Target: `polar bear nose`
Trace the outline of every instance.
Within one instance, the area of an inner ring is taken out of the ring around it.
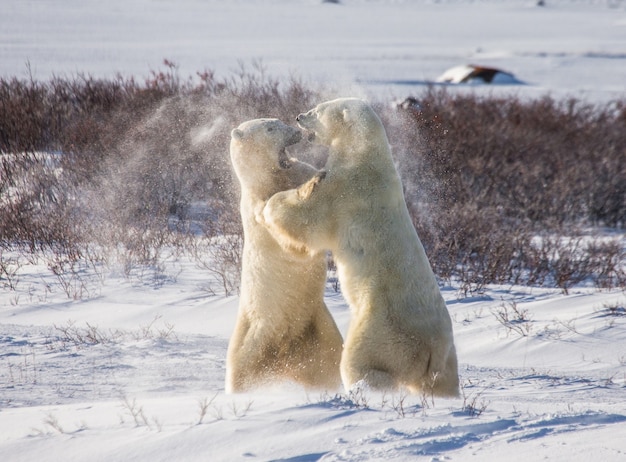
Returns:
[[[296,117],[296,121],[301,122],[307,119],[308,116],[310,116],[310,113],[301,113]]]

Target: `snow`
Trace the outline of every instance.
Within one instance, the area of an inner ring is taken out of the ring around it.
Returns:
[[[297,75],[308,81],[328,84],[356,95],[373,93],[384,97],[404,97],[421,89],[451,67],[472,64],[504,69],[530,85],[522,87],[481,89],[472,91],[505,92],[533,96],[549,93],[558,96],[574,96],[603,101],[624,96],[626,76],[626,5],[620,0],[549,0],[546,7],[537,7],[534,0],[499,1],[495,0],[344,0],[339,4],[323,3],[319,0],[240,0],[227,2],[215,0],[66,0],[62,3],[45,0],[4,1],[0,24],[0,75],[28,77],[28,67],[35,78],[82,73],[111,77],[117,73],[147,77],[151,70],[161,70],[163,59],[177,63],[181,76],[195,76],[196,72],[211,68],[220,76],[228,76],[242,64],[250,67],[252,60],[260,60],[270,75]]]
[[[491,286],[482,294],[466,297],[454,286],[441,287],[453,320],[463,390],[460,399],[445,399],[366,391],[327,393],[308,392],[291,383],[240,395],[224,394],[224,373],[227,342],[235,322],[238,298],[209,295],[200,283],[211,278],[189,261],[169,262],[172,278],[158,287],[110,274],[94,297],[72,302],[52,276],[36,265],[23,265],[16,290],[0,292],[0,452],[12,461],[54,460],[77,461],[240,460],[349,461],[372,460],[464,460],[474,455],[481,460],[534,460],[538,456],[560,460],[621,460],[626,454],[626,444],[622,436],[626,423],[626,294],[619,290],[572,289],[568,296],[555,289]],[[350,318],[344,299],[328,285],[326,301],[344,335]],[[514,308],[523,316],[508,326],[498,320],[498,314]]]
[[[188,260],[170,261],[157,285],[148,273],[129,279],[111,269],[87,279],[83,298],[72,300],[72,292],[35,261],[21,265],[15,289],[0,288],[0,459],[15,462],[41,460],[86,461],[234,461],[482,460],[517,460],[617,461],[626,458],[626,292],[575,287],[566,295],[553,288],[490,286],[482,293],[464,297],[454,285],[441,287],[453,320],[463,391],[457,400],[371,392],[308,393],[291,383],[240,395],[224,394],[225,353],[235,321],[238,298],[210,295],[205,286],[211,275]],[[418,92],[448,68],[471,63],[508,70],[529,85],[459,87],[459,91],[502,92],[532,96],[546,94],[581,97],[602,101],[624,96],[626,77],[626,4],[618,1],[547,1],[547,7],[536,7],[532,1],[344,1],[337,6],[316,1],[116,0],[69,0],[63,1],[3,1],[0,23],[0,76],[27,77],[27,61],[35,78],[83,72],[98,76],[146,75],[166,58],[176,62],[183,77],[209,67],[225,75],[258,58],[271,75],[297,74],[311,82],[331,85],[351,92],[401,98]],[[344,300],[329,284],[325,300],[344,335],[350,315]]]

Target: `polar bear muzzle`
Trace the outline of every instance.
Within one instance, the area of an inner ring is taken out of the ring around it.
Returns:
[[[300,114],[296,117],[296,121],[301,128],[306,129],[310,129],[312,124],[312,121],[317,119],[317,118],[313,112],[314,111],[308,111],[310,112]]]
[[[301,113],[296,117],[296,121],[299,127],[307,131],[307,141],[311,142],[315,141],[317,136],[316,132],[316,128],[318,124],[318,118],[314,108],[306,113]]]

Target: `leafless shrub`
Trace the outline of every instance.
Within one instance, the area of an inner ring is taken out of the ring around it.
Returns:
[[[421,96],[418,109],[402,110],[401,115],[392,118],[406,133],[392,137],[404,164],[413,166],[407,173],[419,171],[419,178],[406,178],[420,185],[418,199],[436,200],[442,209],[458,203],[474,202],[478,208],[493,207],[503,211],[508,216],[547,224],[569,222],[584,219],[609,226],[623,225],[626,214],[625,187],[621,181],[626,173],[623,163],[626,158],[623,105],[592,106],[576,100],[558,101],[549,97],[523,101],[515,97],[499,98],[481,98],[474,95],[452,95],[443,90],[431,89]]]
[[[17,363],[13,363],[11,360],[7,360],[8,372],[8,383],[13,385],[18,384],[34,384],[38,383],[38,372],[40,368],[36,361],[36,354],[34,346],[30,345],[30,353],[23,354],[21,359]]]
[[[419,397],[421,405],[415,404],[410,404],[411,396],[406,390],[395,390],[389,397],[386,393],[382,393],[379,406],[382,411],[388,408],[394,412],[397,418],[403,419],[410,415],[413,416],[420,410],[423,415],[431,406],[432,401],[424,394],[420,394]]]
[[[59,335],[57,339],[63,349],[67,345],[71,345],[79,349],[87,346],[101,344],[108,344],[114,342],[124,334],[119,331],[104,331],[97,326],[88,323],[82,328],[77,326],[74,322],[70,320],[64,325],[54,325],[55,330],[59,331]]]
[[[565,294],[570,287],[590,277],[592,273],[591,264],[588,253],[584,251],[583,238],[579,236],[568,237],[557,234],[544,234],[535,239],[524,251],[525,264],[528,269],[528,283],[542,285],[549,282],[556,287],[561,288]]]
[[[50,413],[49,412],[44,420],[44,424],[47,425],[58,432],[58,433],[63,434],[65,433],[57,418],[54,414]]]
[[[529,335],[532,329],[532,320],[527,309],[518,308],[516,301],[509,303],[502,303],[499,308],[493,310],[492,312],[494,316],[507,330],[507,332],[514,332],[523,337],[525,337]]]
[[[162,318],[159,314],[153,318],[153,320],[146,325],[140,326],[140,329],[132,334],[135,340],[146,340],[150,339],[165,340],[177,339],[174,330],[174,325],[167,322],[164,322],[162,327],[157,326],[157,322]]]
[[[134,422],[136,427],[145,426],[151,428],[148,418],[146,416],[142,406],[138,404],[134,397],[131,401],[127,396],[123,396],[123,406],[128,413],[132,418]]]
[[[588,243],[586,247],[586,251],[589,256],[589,264],[591,269],[592,277],[596,286],[602,288],[626,287],[626,266],[624,263],[626,260],[626,250],[618,239],[607,240],[600,240],[596,239]]]
[[[237,292],[242,239],[238,210],[238,189],[233,179],[228,153],[229,131],[244,120],[259,117],[276,117],[287,121],[327,97],[321,89],[314,89],[295,79],[281,80],[270,77],[258,62],[221,80],[211,71],[203,71],[193,78],[180,78],[176,64],[165,60],[163,70],[155,71],[143,82],[121,77],[104,80],[81,75],[41,82],[32,79],[0,79],[0,247],[43,255],[69,299],[86,297],[95,292],[93,284],[85,278],[87,266],[120,263],[126,276],[148,273],[157,284],[166,280],[164,260],[188,252],[214,274],[220,285],[211,291]],[[572,231],[574,225],[622,228],[626,222],[626,104],[620,101],[594,106],[576,100],[560,101],[547,97],[534,100],[456,95],[432,87],[418,96],[419,104],[391,110],[386,103],[373,102],[389,133],[413,221],[437,275],[444,280],[457,279],[464,294],[479,292],[492,283],[551,285],[566,291],[573,285],[587,280],[599,287],[623,287],[626,283],[626,253],[622,240],[590,240]],[[17,281],[15,261],[0,257],[1,282],[9,287]],[[297,156],[320,166],[326,152],[302,142]]]
[[[127,396],[123,396],[123,407],[132,418],[136,427],[146,426],[150,430],[154,429],[158,432],[162,431],[163,423],[155,416],[148,418],[146,415],[142,406],[138,404],[134,397],[131,401]]]
[[[602,309],[596,311],[603,315],[610,317],[622,317],[626,316],[626,304],[618,301],[613,301],[615,302],[611,302],[603,303]]]
[[[206,397],[198,400],[199,416],[198,420],[196,424],[198,425],[202,424],[205,417],[209,409],[213,402],[217,398],[218,394],[217,392],[213,397],[209,399]]]
[[[19,255],[15,255],[0,247],[0,287],[11,290],[16,290],[19,280],[19,271],[22,266],[22,262]]]
[[[408,396],[408,394],[401,392],[398,396],[394,395],[392,396],[391,407],[396,413],[399,418],[405,418],[407,410],[406,407],[406,399]]]
[[[476,209],[473,203],[437,212],[428,220],[425,227],[424,222],[417,222],[416,227],[420,235],[424,240],[428,255],[436,273],[444,279],[459,278],[460,290],[466,294],[482,291],[487,284],[512,282],[517,283],[522,279],[524,270],[521,258],[522,250],[528,246],[531,239],[531,230],[522,224],[514,222],[493,209]]]
[[[232,400],[231,407],[231,411],[234,417],[238,419],[245,417],[250,410],[253,404],[251,399],[242,405]]]
[[[550,338],[557,339],[557,340],[561,338],[563,333],[559,327],[563,327],[567,331],[574,334],[579,335],[580,333],[576,326],[576,320],[572,319],[564,321],[559,319],[555,319],[554,322],[553,327],[548,325],[544,327],[543,334]]]
[[[206,221],[202,227],[200,233],[189,240],[188,249],[199,267],[209,271],[214,277],[222,292],[226,295],[230,295],[239,291],[243,248],[243,231],[239,216],[233,212],[222,212],[225,214],[229,213],[233,214],[230,218],[222,215],[211,221]],[[205,288],[211,292],[215,292],[213,283],[209,280]]]
[[[16,154],[4,154],[0,152],[0,230],[0,237],[5,248],[9,243],[16,243],[33,251],[44,249],[54,242],[63,242],[66,247],[77,240],[75,225],[68,221],[72,214],[71,199],[75,192],[70,177],[60,166],[60,156],[52,154],[36,152],[24,152]]]
[[[334,408],[343,409],[370,409],[370,404],[369,387],[363,382],[358,382],[350,388],[347,394],[342,393],[338,393],[332,396],[326,393],[320,396],[320,402],[328,405]],[[386,404],[385,398],[382,404]]]
[[[472,391],[468,392],[469,389],[476,386],[470,380],[461,382],[461,392],[463,400],[462,411],[472,417],[479,417],[488,407],[490,403],[486,400],[485,400],[483,396],[486,390],[486,387],[477,391]]]
[[[219,421],[224,419],[224,414],[223,407],[220,405],[214,404],[209,408],[211,415],[214,419]]]
[[[54,325],[54,329],[59,333],[48,340],[48,348],[52,350],[58,348],[63,350],[71,346],[78,349],[101,344],[110,344],[119,342],[125,339],[131,339],[136,341],[149,340],[176,340],[176,335],[172,324],[165,322],[161,325],[156,325],[161,317],[157,315],[153,320],[146,325],[140,326],[138,330],[132,331],[114,330],[110,329],[106,330],[87,322],[85,323],[84,327],[79,326],[73,321],[69,320],[63,325]]]
[[[193,234],[198,228],[211,229],[203,236],[216,247],[204,262],[218,273],[227,294],[237,290],[241,237],[236,201],[237,189],[233,184],[228,152],[229,134],[232,127],[250,118],[270,116],[291,120],[316,94],[295,79],[287,82],[269,78],[258,63],[251,72],[243,68],[233,77],[218,82],[211,71],[199,73],[196,80],[179,78],[175,63],[165,60],[163,71],[156,71],[142,84],[130,79],[99,80],[84,76],[40,82],[33,80],[0,80],[0,235],[3,245],[25,244],[31,253],[62,246],[65,254],[57,253],[49,265],[70,298],[89,296],[76,265],[84,257],[83,246],[94,242],[114,256],[107,261],[120,263],[128,276],[139,267],[153,268],[156,279],[162,270],[161,259],[165,248],[186,246],[190,241],[180,239],[180,235]],[[220,211],[220,220],[234,219],[233,223],[215,223],[213,215],[195,216],[194,207],[209,203]]]
[[[506,282],[557,286],[565,292],[573,285],[589,279],[599,286],[623,286],[624,250],[618,239],[612,245],[592,244],[574,231],[581,223],[619,227],[626,223],[626,113],[623,102],[594,107],[575,100],[557,101],[548,97],[523,101],[516,98],[481,98],[474,95],[455,95],[433,88],[421,95],[417,104],[405,105],[394,110],[380,107],[405,186],[405,194],[414,222],[436,274],[444,279],[458,278],[463,293],[480,292],[486,284]]]

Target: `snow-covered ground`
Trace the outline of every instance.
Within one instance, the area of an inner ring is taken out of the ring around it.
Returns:
[[[481,296],[462,297],[455,286],[441,288],[453,320],[464,395],[454,400],[369,392],[329,394],[307,393],[293,384],[242,395],[224,394],[225,353],[236,315],[238,298],[211,295],[205,288],[211,276],[185,260],[168,264],[166,280],[153,285],[149,276],[127,279],[114,272],[86,277],[82,300],[67,297],[78,292],[70,279],[65,287],[41,265],[23,263],[10,288],[4,280],[0,289],[0,461],[227,461],[500,460],[620,461],[626,458],[626,292],[576,287],[566,295],[555,289],[491,286]],[[339,6],[315,0],[234,0],[64,0],[0,1],[0,76],[27,77],[27,62],[35,79],[83,72],[98,76],[129,75],[146,76],[166,58],[178,63],[181,77],[209,68],[224,76],[260,58],[271,76],[294,75],[350,92],[398,98],[417,93],[451,66],[470,63],[508,70],[528,85],[463,87],[470,90],[530,95],[578,96],[601,102],[626,95],[626,1],[546,0],[547,7],[537,7],[534,1],[390,0],[343,0]],[[326,301],[343,333],[350,317],[344,300],[328,286]]]
[[[490,287],[483,295],[465,298],[453,287],[442,288],[453,320],[464,394],[456,400],[361,391],[354,393],[308,393],[293,384],[236,396],[223,393],[226,345],[235,321],[238,297],[210,296],[204,287],[209,277],[190,262],[181,261],[168,267],[169,281],[156,287],[147,279],[131,281],[110,273],[102,286],[94,286],[90,299],[70,301],[56,279],[38,265],[22,265],[17,289],[0,292],[0,449],[3,460],[134,461],[183,460],[187,461],[280,460],[302,461],[421,460],[520,460],[622,460],[626,455],[626,294],[620,290],[606,291],[578,288],[563,296],[558,290],[517,287]],[[344,334],[349,320],[349,311],[342,298],[328,286],[326,301]]]

